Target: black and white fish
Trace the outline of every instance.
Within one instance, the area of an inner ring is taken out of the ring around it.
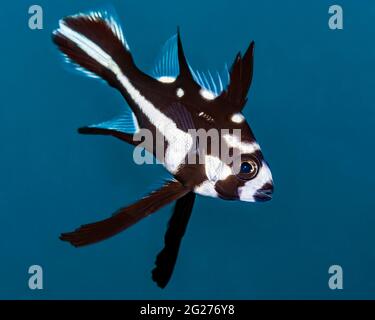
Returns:
[[[78,247],[94,243],[108,238],[124,230],[155,211],[172,202],[176,203],[165,237],[165,247],[158,255],[152,277],[160,287],[165,287],[171,277],[178,253],[179,247],[191,214],[196,194],[230,200],[237,200],[253,202],[270,200],[273,189],[272,175],[253,134],[246,120],[241,112],[246,104],[248,91],[252,81],[254,41],[250,44],[245,54],[238,53],[230,70],[226,72],[227,80],[217,74],[205,73],[193,70],[185,57],[179,31],[166,44],[162,53],[157,62],[152,77],[137,68],[120,26],[112,16],[105,12],[93,12],[66,17],[59,22],[59,28],[53,32],[53,40],[69,61],[91,76],[103,79],[122,94],[127,103],[122,114],[118,118],[95,125],[80,128],[79,133],[87,134],[110,135],[136,146],[141,142],[133,137],[141,130],[145,129],[162,136],[166,142],[161,156],[157,154],[154,144],[146,149],[156,157],[174,177],[161,187],[135,203],[119,210],[112,216],[102,221],[84,225],[72,232],[62,234],[60,238]],[[227,162],[208,145],[203,155],[195,147],[192,129],[218,130],[221,146],[225,146],[232,154],[237,154],[240,161]],[[185,160],[194,153],[204,158],[202,162],[190,163]],[[231,133],[240,130],[240,136]],[[221,129],[227,129],[225,133]]]

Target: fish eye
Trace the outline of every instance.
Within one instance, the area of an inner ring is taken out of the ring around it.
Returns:
[[[259,169],[259,165],[257,160],[253,157],[246,157],[246,159],[243,159],[239,166],[237,170],[237,177],[243,180],[250,180],[254,178],[258,173]]]
[[[247,161],[241,163],[240,172],[241,173],[247,174],[251,173],[255,170],[255,166],[251,163]]]

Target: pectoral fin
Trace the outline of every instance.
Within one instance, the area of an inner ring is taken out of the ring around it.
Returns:
[[[60,238],[61,240],[66,241],[77,247],[92,244],[104,240],[113,236],[128,228],[142,219],[173,201],[174,201],[182,197],[191,190],[184,186],[179,181],[168,181],[159,189],[130,206],[120,209],[111,217],[101,221],[84,225],[72,232],[62,234]]]

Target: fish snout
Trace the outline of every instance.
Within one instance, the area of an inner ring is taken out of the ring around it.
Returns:
[[[261,202],[268,201],[272,199],[272,195],[274,191],[274,186],[272,182],[267,182],[267,183],[263,185],[260,189],[258,189],[254,196],[254,199],[257,201]]]

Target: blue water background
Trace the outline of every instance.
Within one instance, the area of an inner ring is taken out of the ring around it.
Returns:
[[[79,298],[128,299],[230,298],[235,299],[315,298],[324,299],[375,298],[375,200],[374,196],[375,54],[375,2],[368,0],[359,1],[339,0],[344,10],[344,30],[333,31],[328,28],[328,8],[332,1],[259,1],[241,0],[171,1],[114,0],[110,2],[116,9],[136,62],[145,71],[151,70],[154,59],[165,40],[180,26],[187,56],[194,67],[206,69],[221,69],[225,62],[231,63],[238,50],[245,50],[251,39],[256,41],[254,80],[245,114],[272,168],[276,190],[272,202],[258,204],[235,202],[199,197],[183,242],[173,278],[165,290],[160,289],[149,279],[155,256],[162,247],[164,233],[171,210],[170,205],[118,236],[93,246],[77,249],[59,240],[58,235],[82,224],[105,218],[118,208],[140,198],[166,175],[162,166],[136,166],[132,159],[132,147],[110,137],[82,136],[75,131],[80,126],[107,120],[119,113],[124,102],[117,92],[103,83],[67,72],[49,36],[60,18],[67,15],[102,7],[104,1],[38,1],[44,10],[44,30],[38,31],[28,29],[28,11],[31,1],[9,1],[3,4],[0,13],[1,28],[0,183],[0,298],[45,299]],[[340,264],[344,271],[344,290],[334,292],[328,288],[328,267],[334,264]],[[28,267],[33,264],[42,265],[44,272],[44,290],[31,291],[28,287]]]

